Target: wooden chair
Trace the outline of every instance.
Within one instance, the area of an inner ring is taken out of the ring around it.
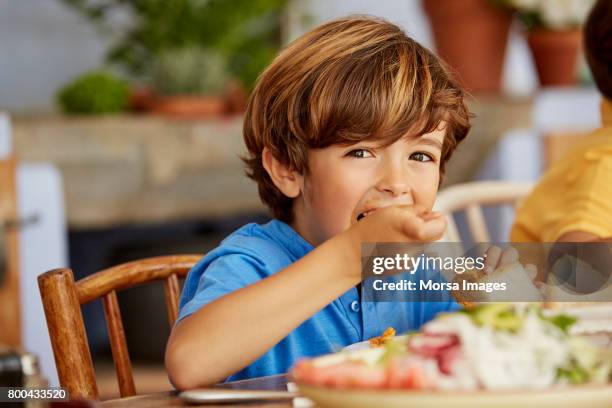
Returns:
[[[48,271],[38,277],[38,282],[59,378],[61,386],[67,389],[71,398],[98,399],[99,395],[95,378],[94,369],[81,312],[81,305],[102,297],[113,358],[121,397],[131,396],[136,394],[131,364],[116,292],[153,281],[164,281],[166,304],[170,326],[174,324],[178,315],[179,287],[179,278],[184,278],[192,267],[201,259],[202,255],[177,255],[149,258],[123,264],[101,271],[75,282],[72,270],[64,268]]]
[[[462,242],[452,215],[456,211],[465,210],[468,226],[474,242],[489,242],[490,238],[482,209],[483,206],[511,204],[515,206],[528,195],[533,187],[532,183],[523,183],[499,181],[483,181],[479,182],[471,182],[455,185],[440,191],[436,201],[435,209],[447,215],[448,227],[442,241],[449,242]]]

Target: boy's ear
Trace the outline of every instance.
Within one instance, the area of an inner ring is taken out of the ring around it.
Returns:
[[[275,185],[284,195],[290,198],[295,198],[300,194],[302,185],[302,176],[297,171],[293,170],[275,158],[271,151],[265,146],[262,153],[262,163],[267,172]]]

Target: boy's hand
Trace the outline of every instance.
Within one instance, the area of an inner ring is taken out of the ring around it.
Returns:
[[[512,271],[516,274],[523,272],[535,288],[539,291],[542,298],[538,299],[532,291],[530,296],[526,295],[527,288],[523,287],[523,293],[516,293],[517,299],[521,299],[521,295],[532,301],[543,300],[546,295],[547,285],[537,279],[538,271],[536,265],[532,264],[525,264],[521,262],[519,252],[513,246],[508,246],[503,249],[495,245],[490,245],[486,251],[486,258],[483,273],[486,276],[494,273],[505,268]],[[509,284],[516,276],[507,275],[505,278]],[[514,287],[513,291],[518,291]]]
[[[484,273],[486,274],[490,274],[505,266],[518,264],[519,266],[523,268],[528,277],[532,280],[535,286],[539,287],[541,283],[537,281],[537,273],[538,275],[537,267],[533,264],[523,264],[520,260],[519,252],[514,247],[510,246],[503,249],[494,245],[490,245],[486,251],[486,255]]]
[[[430,242],[438,240],[443,236],[447,225],[446,218],[443,214],[431,211],[420,205],[392,205],[377,210],[353,224],[350,229],[360,242]]]

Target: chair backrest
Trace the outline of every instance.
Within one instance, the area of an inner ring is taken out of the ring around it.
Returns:
[[[75,282],[72,271],[66,268],[49,271],[37,277],[59,379],[61,386],[67,389],[71,398],[98,399],[99,395],[95,378],[93,363],[86,335],[81,309],[82,305],[98,298],[102,298],[111,347],[121,397],[133,396],[136,392],[129,355],[116,292],[153,281],[164,281],[165,296],[170,326],[174,324],[178,315],[179,287],[179,278],[184,278],[192,267],[201,259],[202,255],[175,255],[149,258],[123,264],[101,271]]]
[[[456,224],[452,216],[452,212],[465,210],[469,230],[475,242],[489,242],[490,238],[482,209],[483,206],[502,205],[511,204],[516,207],[521,200],[527,196],[533,187],[533,183],[526,183],[499,181],[483,181],[458,184],[440,191],[436,200],[435,209],[447,215],[448,227],[442,241],[451,242],[462,242]]]

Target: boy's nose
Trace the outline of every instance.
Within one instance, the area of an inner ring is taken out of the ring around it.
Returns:
[[[410,189],[408,185],[404,183],[393,183],[385,182],[383,183],[378,183],[377,190],[393,197],[397,197],[405,195],[409,193]]]
[[[380,192],[388,196],[394,197],[398,197],[410,194],[411,188],[407,175],[404,174],[400,171],[396,171],[389,169],[385,174],[383,178],[380,179],[375,188]]]

